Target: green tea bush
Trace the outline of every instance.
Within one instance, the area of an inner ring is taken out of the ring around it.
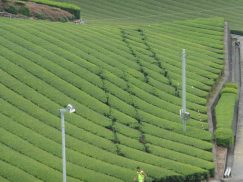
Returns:
[[[224,147],[228,147],[232,144],[234,143],[234,138],[232,126],[235,110],[236,99],[238,98],[238,88],[236,84],[232,83],[227,83],[220,93],[220,98],[217,104],[215,109],[216,125],[215,137],[216,141],[217,144]]]
[[[78,94],[78,89],[70,85],[72,88],[74,92],[71,94],[70,89],[69,91],[68,87],[62,87],[61,84],[64,81],[61,79],[60,78],[58,82],[53,82],[55,81],[48,76],[50,73],[47,72],[40,68],[36,68],[36,70],[33,70],[31,66],[29,64],[28,69],[38,77],[41,76],[42,78],[43,79],[51,84],[51,83],[54,84],[53,86],[61,88],[61,91],[67,93],[65,94],[74,96],[73,94],[76,93],[77,98],[80,98],[81,100],[79,101],[83,100],[81,99],[82,95]],[[98,113],[94,112],[91,110],[87,108],[86,107],[87,112],[85,112],[84,113],[85,107],[84,105],[80,105],[80,108],[82,108],[80,111],[82,110],[83,112],[79,112],[86,115],[84,117],[88,118],[92,120],[91,118],[93,118],[99,115],[99,119],[96,119],[96,121],[107,123],[103,120],[107,120],[107,118]],[[108,113],[108,109],[109,110],[107,107],[103,107],[104,105],[103,103],[103,106],[99,108],[104,111],[106,111],[102,113]],[[86,102],[87,104],[91,104],[90,106],[94,104],[95,103],[90,102]],[[23,63],[28,65],[29,63],[31,64],[33,63],[27,62]],[[84,97],[83,99],[88,99],[88,97]],[[32,55],[29,55],[29,59],[31,56]],[[92,112],[93,112],[93,114],[89,113]],[[25,54],[27,53],[26,51]],[[87,111],[89,110],[90,112]],[[92,99],[94,99],[93,97]],[[44,65],[44,62],[43,63]],[[77,91],[74,91],[75,90]]]
[[[36,93],[32,90],[27,87],[23,90],[23,85],[19,84],[17,84],[16,80],[14,85],[10,84],[13,83],[13,79],[7,79],[8,77],[1,72],[1,75],[5,77],[7,82],[4,83],[8,85],[9,86],[15,86],[15,88],[12,88],[17,92],[21,93],[27,98],[31,98],[32,103],[33,102],[37,102],[40,98],[42,102],[39,102],[41,107],[48,110],[54,114],[54,115],[58,115],[56,108],[61,107],[50,102],[44,97]],[[88,131],[94,131],[91,133],[100,134],[106,138],[112,138],[112,135],[109,135],[109,132],[103,128],[91,122],[86,122],[88,121],[80,117],[76,117],[75,115],[71,118],[67,117],[66,119],[71,121],[73,124],[81,128],[88,129]],[[19,97],[11,91],[10,90],[6,90],[6,87],[2,87],[3,91],[2,94],[4,94],[6,99],[11,97],[15,98],[15,102],[13,99],[8,100],[14,104],[18,106],[20,106],[18,104],[22,102],[22,103],[26,103],[26,105],[30,107],[28,108],[33,108],[33,106],[29,105],[27,101],[20,97]],[[45,112],[47,114],[42,114],[45,115],[50,116],[45,118],[44,121],[53,126],[58,127],[49,119],[47,119],[51,116],[49,113]],[[42,87],[41,81],[40,83],[39,81],[39,86],[44,89],[46,87]],[[52,116],[52,120],[56,120],[58,118],[56,118]],[[15,76],[18,72],[15,69]],[[9,69],[13,68],[9,64]],[[34,106],[36,109],[39,107]],[[7,95],[4,93],[10,93]],[[16,101],[20,99],[20,102]],[[24,78],[27,79],[26,75]],[[42,117],[36,117],[39,118],[44,118]],[[82,123],[79,122],[82,121]],[[31,82],[26,82],[29,83]],[[3,95],[1,96],[4,97]]]
[[[200,181],[206,179],[208,175],[213,173],[211,136],[207,129],[207,102],[208,92],[223,69],[223,53],[220,46],[223,33],[223,21],[216,26],[210,21],[189,23],[172,22],[165,25],[154,25],[135,28],[131,26],[122,27],[124,35],[119,27],[107,25],[103,26],[79,26],[67,24],[41,22],[32,22],[30,27],[27,21],[12,20],[11,21],[1,20],[6,26],[1,26],[0,47],[0,83],[0,103],[5,109],[0,112],[0,121],[4,135],[1,142],[17,153],[21,153],[42,163],[49,168],[55,169],[61,178],[60,152],[61,142],[60,121],[58,108],[65,107],[67,103],[72,103],[76,108],[76,114],[65,114],[68,173],[71,181],[94,181],[96,177],[95,172],[102,181],[131,181],[136,167],[141,166],[149,176],[148,181]],[[189,50],[188,65],[188,80],[187,105],[192,117],[188,122],[187,133],[183,132],[182,125],[178,115],[178,110],[181,106],[181,67],[178,54],[183,46]],[[30,163],[22,161],[23,167],[11,161],[11,166],[21,167],[21,171],[29,171],[24,167]],[[24,149],[19,148],[17,142],[29,149],[29,153]],[[58,159],[58,165],[53,163]],[[32,156],[37,151],[37,156]],[[171,34],[171,30],[177,34]],[[130,45],[131,50],[125,41]]]
[[[234,138],[232,129],[226,128],[217,128],[215,132],[215,137],[217,145],[222,146],[227,148],[228,147],[234,143]]]
[[[110,94],[109,95],[109,102],[110,106],[130,116],[134,118],[136,118],[136,112],[133,106],[132,106],[128,104],[123,101],[122,101],[116,97]]]
[[[231,93],[237,95],[238,91],[237,88],[230,87],[226,87],[222,89],[220,93],[221,95],[227,93]]]
[[[190,165],[199,167],[210,171],[212,177],[214,173],[214,166],[213,162],[209,162],[204,160],[193,157],[190,155],[181,154],[181,153],[170,150],[160,147],[155,146],[148,144],[150,145],[148,145],[151,152],[151,154],[167,158],[168,159],[174,160],[180,162],[187,164],[191,164]]]
[[[145,133],[147,133],[154,136],[158,136],[157,137],[169,140],[176,142],[178,142],[195,147],[201,149],[209,151],[212,149],[212,144],[207,142],[190,137],[175,133],[170,132],[167,130],[161,129],[163,128],[158,128],[152,125],[143,123],[142,131]]]
[[[114,129],[115,127],[116,131],[122,134],[131,138],[136,139],[138,140],[141,134],[140,131],[139,131],[136,129],[131,128],[128,126],[123,125],[117,122],[117,123],[114,124]]]
[[[144,145],[141,143],[140,143],[138,139],[133,139],[123,136],[125,135],[118,134],[118,139],[119,137],[120,144],[133,148],[137,149],[138,150],[144,151]]]
[[[10,180],[15,181],[19,181],[19,179],[21,179],[27,182],[37,181],[41,181],[41,180],[24,171],[19,168],[14,166],[9,163],[4,161],[5,160],[0,160],[0,175],[3,177],[0,177],[0,181],[3,182],[8,182]]]
[[[231,88],[238,89],[238,85],[236,84],[237,83],[227,82],[224,87],[229,88]]]
[[[120,146],[121,150],[124,154],[126,157],[137,160],[143,162],[151,164],[158,166],[163,167],[168,170],[171,170],[183,175],[188,175],[200,173],[207,173],[206,171],[200,168],[181,163],[163,158],[152,155],[153,154],[144,153],[138,150],[135,150],[131,148],[124,146]]]
[[[26,171],[33,176],[39,176],[37,177],[41,180],[48,180],[57,181],[62,180],[62,178],[58,171],[57,171],[50,167],[48,167],[42,163],[35,160],[26,156],[27,155],[21,154],[21,153],[14,150],[15,148],[12,148],[5,145],[1,143],[0,145],[1,153],[0,159],[8,163],[21,169],[24,171]],[[11,143],[12,147],[14,147],[13,145],[19,145],[20,148],[21,146],[15,142],[12,144]],[[54,165],[53,160],[48,161]],[[3,130],[4,129],[1,129],[1,133]],[[10,137],[9,135],[5,136],[8,137],[6,136]],[[27,165],[22,165],[22,164],[26,164]],[[11,138],[7,138],[10,139],[11,142]],[[22,149],[24,150],[23,146]],[[54,164],[57,165],[58,163]],[[29,148],[25,149],[28,150],[28,149]],[[38,156],[36,155],[35,155],[36,157]],[[7,142],[6,140],[5,143]]]
[[[206,131],[202,131],[201,129],[194,128],[192,123],[189,122],[188,125],[188,130],[186,134],[185,134],[181,128],[182,128],[182,124],[181,123],[173,122],[170,121],[150,114],[142,111],[140,110],[138,110],[138,112],[144,122],[148,123],[157,127],[162,128],[167,130],[172,131],[176,133],[184,134],[191,137],[203,140],[210,141],[212,138],[210,134]]]
[[[211,161],[213,160],[212,155],[210,152],[200,149],[187,145],[181,143],[177,143],[171,140],[167,139],[160,138],[152,135],[146,134],[145,133],[146,142],[158,146],[172,150],[180,153],[185,154],[199,158],[203,159],[204,160]]]
[[[128,181],[130,180],[128,179],[133,177],[133,171],[113,165],[109,164],[84,155],[80,153],[74,149],[67,148],[67,152],[68,160],[74,164],[81,166],[85,166],[86,168],[94,170],[98,172],[102,172],[107,174],[111,176],[114,176]],[[3,127],[12,132],[16,133],[17,135],[31,143],[36,146],[37,145],[43,150],[61,158],[61,153],[59,152],[61,147],[61,143],[58,144],[36,133],[30,129],[28,129],[22,126],[17,124],[17,126],[13,121],[9,120],[8,124],[3,122],[5,122],[2,117],[0,116],[1,117],[1,121],[4,125]],[[10,119],[5,119],[4,117],[5,121]]]
[[[115,120],[120,123],[131,127],[135,127],[138,123],[136,119],[131,117],[130,116],[123,113],[124,112],[119,112],[118,110],[112,109],[111,110],[111,116],[117,119]]]

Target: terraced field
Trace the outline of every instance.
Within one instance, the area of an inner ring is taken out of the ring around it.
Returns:
[[[66,125],[67,167],[68,181],[95,181],[108,182],[133,181],[136,166],[140,166],[148,173],[148,181],[197,181],[213,174],[214,168],[212,153],[211,135],[208,131],[206,108],[207,97],[215,82],[222,73],[224,61],[223,46],[224,22],[222,18],[180,21],[149,26],[115,26],[93,25],[79,26],[71,24],[51,23],[41,21],[0,19],[0,103],[1,107],[0,116],[0,181],[49,181],[53,182],[62,180],[61,148],[60,114],[57,110],[69,103],[74,104],[77,110],[75,114],[65,116]],[[181,107],[181,49],[186,47],[188,55],[187,72],[188,77],[187,90],[188,108],[191,114],[186,133],[183,132],[178,112]]]
[[[106,24],[114,23],[117,24],[128,24],[132,23],[145,24],[143,23],[150,24],[156,22],[169,22],[173,20],[181,20],[198,18],[219,17],[224,17],[226,21],[229,21],[232,29],[237,30],[243,30],[243,26],[242,22],[243,18],[243,0],[175,0],[121,0],[123,1],[115,0],[67,0],[56,0],[59,1],[65,1],[75,3],[81,7],[81,15],[88,23],[92,23],[99,24],[97,23]]]

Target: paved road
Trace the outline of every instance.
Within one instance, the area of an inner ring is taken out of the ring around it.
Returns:
[[[231,181],[237,182],[238,181],[243,181],[243,111],[242,113],[243,109],[243,37],[239,37],[241,49],[240,50],[241,59],[240,57],[240,64],[241,78],[239,81],[241,81],[240,95],[239,106],[239,112],[237,128],[236,139],[235,149],[234,154],[234,158],[232,170],[232,177]],[[239,80],[235,80],[237,81]]]

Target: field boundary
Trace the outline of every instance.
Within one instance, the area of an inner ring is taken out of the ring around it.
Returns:
[[[221,78],[218,82],[216,86],[214,88],[209,99],[208,106],[208,110],[209,130],[213,135],[215,127],[216,126],[214,114],[214,108],[217,103],[219,99],[220,93],[220,91],[229,78],[230,73],[229,72],[229,63],[231,56],[230,52],[231,48],[230,44],[228,43],[232,40],[231,39],[228,22],[225,22],[224,29],[224,52],[225,56],[224,60],[225,62],[224,67],[224,71]],[[222,155],[218,154],[219,151],[221,152],[223,150],[219,150],[218,149],[214,141],[213,142],[213,153],[215,164],[215,179],[220,179],[221,176],[223,176],[224,169],[223,170],[221,168],[223,167],[224,168],[224,166],[226,160],[226,156],[223,156],[222,158]],[[221,156],[220,159],[221,160],[223,160],[223,162],[222,166],[218,164],[219,160],[219,156]],[[225,154],[228,152],[223,151],[222,153],[226,153]]]

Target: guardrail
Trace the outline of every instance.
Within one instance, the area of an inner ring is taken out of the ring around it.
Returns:
[[[231,176],[231,167],[227,167],[224,173],[224,178],[227,178]]]

